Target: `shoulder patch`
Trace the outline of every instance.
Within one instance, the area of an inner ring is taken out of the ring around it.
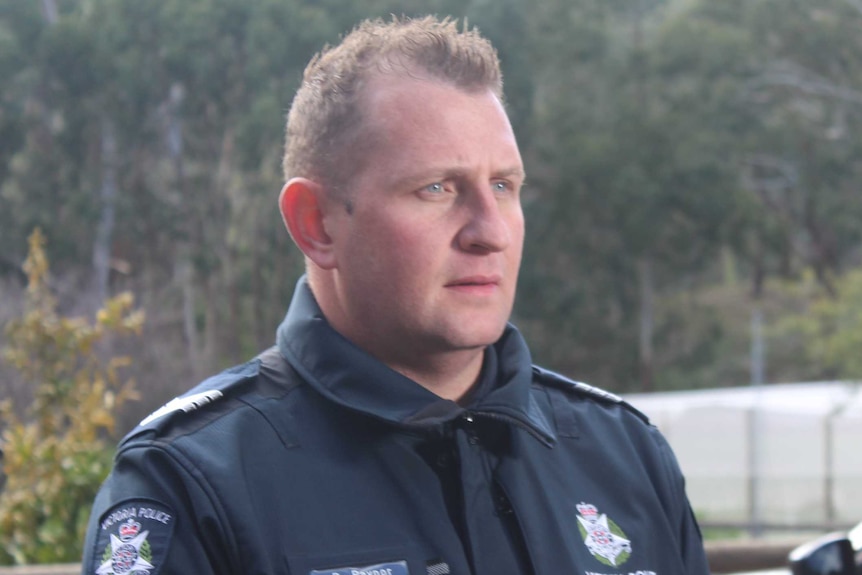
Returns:
[[[173,532],[176,515],[172,509],[166,505],[150,499],[137,498],[125,500],[111,507],[100,517],[94,544],[93,563],[85,568],[85,573],[100,575],[139,574],[156,575],[164,564]]]

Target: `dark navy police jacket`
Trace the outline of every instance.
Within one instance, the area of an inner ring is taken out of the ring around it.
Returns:
[[[646,418],[616,397],[533,366],[527,347],[516,329],[509,326],[500,340],[487,350],[481,378],[466,408],[441,398],[375,360],[335,332],[325,320],[306,284],[301,281],[273,348],[252,361],[215,376],[145,419],[119,446],[114,469],[95,500],[84,552],[83,573],[362,575],[557,575],[707,575],[708,571],[700,534],[685,494],[683,478],[668,444]]]

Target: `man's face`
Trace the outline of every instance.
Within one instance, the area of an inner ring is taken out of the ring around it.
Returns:
[[[334,276],[342,316],[334,321],[335,328],[390,366],[431,354],[482,348],[498,339],[511,312],[522,251],[524,225],[519,193],[525,175],[516,140],[502,105],[491,92],[468,93],[439,82],[387,75],[374,78],[364,93],[364,125],[358,141],[361,168],[345,181],[344,191],[352,210],[335,210],[326,225],[333,238],[337,263]]]

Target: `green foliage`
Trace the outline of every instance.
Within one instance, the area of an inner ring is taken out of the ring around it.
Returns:
[[[780,322],[775,331],[785,337],[801,337],[801,347],[807,360],[816,365],[821,366],[825,374],[838,379],[862,379],[862,305],[862,270],[853,270],[838,279],[835,283],[837,293],[834,297],[821,291],[810,299],[807,309],[800,313],[789,315]]]
[[[809,269],[828,292],[835,271],[852,264],[861,239],[862,197],[859,193],[862,65],[859,35],[851,31],[862,19],[859,8],[838,0],[799,1],[679,0],[661,4],[638,3],[616,4],[581,1],[544,3],[529,12],[528,45],[536,50],[534,110],[528,161],[527,217],[530,228],[517,310],[540,361],[615,389],[634,389],[638,380],[637,358],[644,341],[637,338],[645,302],[640,264],[650,263],[654,293],[653,370],[657,386],[682,383],[694,369],[715,385],[723,383],[708,374],[746,375],[748,340],[746,313],[753,292],[760,295],[769,278],[797,279]],[[723,300],[721,308],[663,304],[685,294],[715,291],[721,253],[731,250],[748,285],[735,289],[739,301]],[[700,332],[687,346],[673,344]],[[727,315],[743,323],[729,327]]]
[[[7,326],[9,345],[3,356],[34,388],[34,399],[24,418],[17,416],[8,400],[0,406],[0,418],[4,423],[0,442],[4,455],[5,488],[0,493],[0,563],[26,563],[71,562],[79,559],[90,506],[99,486],[109,471],[113,441],[109,444],[108,439],[115,429],[115,412],[127,401],[136,397],[132,381],[123,381],[118,371],[130,363],[126,357],[105,357],[104,349],[114,337],[138,333],[143,323],[143,312],[133,310],[132,296],[126,293],[109,300],[92,323],[80,318],[68,318],[57,315],[56,303],[48,288],[48,266],[42,233],[38,229],[31,235],[29,255],[25,267],[29,280],[26,308],[22,317]]]

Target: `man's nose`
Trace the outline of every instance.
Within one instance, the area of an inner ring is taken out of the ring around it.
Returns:
[[[472,252],[498,252],[507,248],[512,240],[512,232],[507,211],[511,206],[503,206],[490,184],[479,188],[473,189],[464,207],[467,213],[467,220],[459,235],[458,239],[461,249]]]

